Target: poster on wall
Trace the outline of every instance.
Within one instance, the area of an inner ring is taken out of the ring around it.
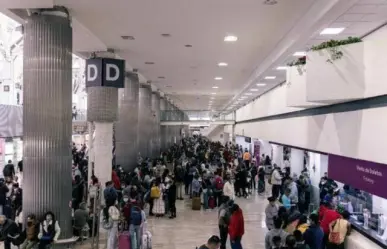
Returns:
[[[387,190],[386,186],[387,178],[387,165],[372,162],[363,160],[359,160],[351,158],[334,155],[329,155],[328,160],[328,177],[332,179],[351,186],[353,187],[378,196],[380,197],[387,198]]]
[[[258,166],[260,163],[260,144],[259,140],[255,141],[254,142],[254,157],[256,160],[256,165]]]
[[[5,139],[1,138],[0,139],[0,169],[2,174],[2,171],[5,165]]]

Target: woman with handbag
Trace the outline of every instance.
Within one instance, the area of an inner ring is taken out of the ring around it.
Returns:
[[[330,232],[329,235],[327,248],[330,249],[344,249],[344,243],[346,238],[350,233],[351,229],[351,225],[349,221],[347,220],[351,217],[350,216],[349,212],[345,210],[342,214],[342,216],[336,220],[330,223],[329,228]]]

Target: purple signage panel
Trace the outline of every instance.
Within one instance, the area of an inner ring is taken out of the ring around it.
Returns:
[[[378,196],[380,197],[387,198],[387,165],[368,161],[339,156],[330,154],[328,157],[328,177],[332,179]]]

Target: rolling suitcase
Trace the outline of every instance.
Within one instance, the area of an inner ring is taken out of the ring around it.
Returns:
[[[215,207],[215,199],[212,195],[209,199],[208,204],[210,209],[214,209]]]
[[[142,236],[142,249],[152,249],[152,234],[148,231],[146,231]]]
[[[132,248],[131,245],[130,237],[130,233],[128,231],[124,231],[120,233],[118,237],[118,249],[128,249]]]
[[[201,198],[199,197],[193,197],[192,200],[192,210],[200,210],[201,208]]]

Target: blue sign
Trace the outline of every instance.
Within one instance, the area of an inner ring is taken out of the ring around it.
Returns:
[[[95,58],[86,60],[86,87],[91,87],[100,86],[107,87],[124,88],[125,74],[125,61],[116,59],[104,58]]]

